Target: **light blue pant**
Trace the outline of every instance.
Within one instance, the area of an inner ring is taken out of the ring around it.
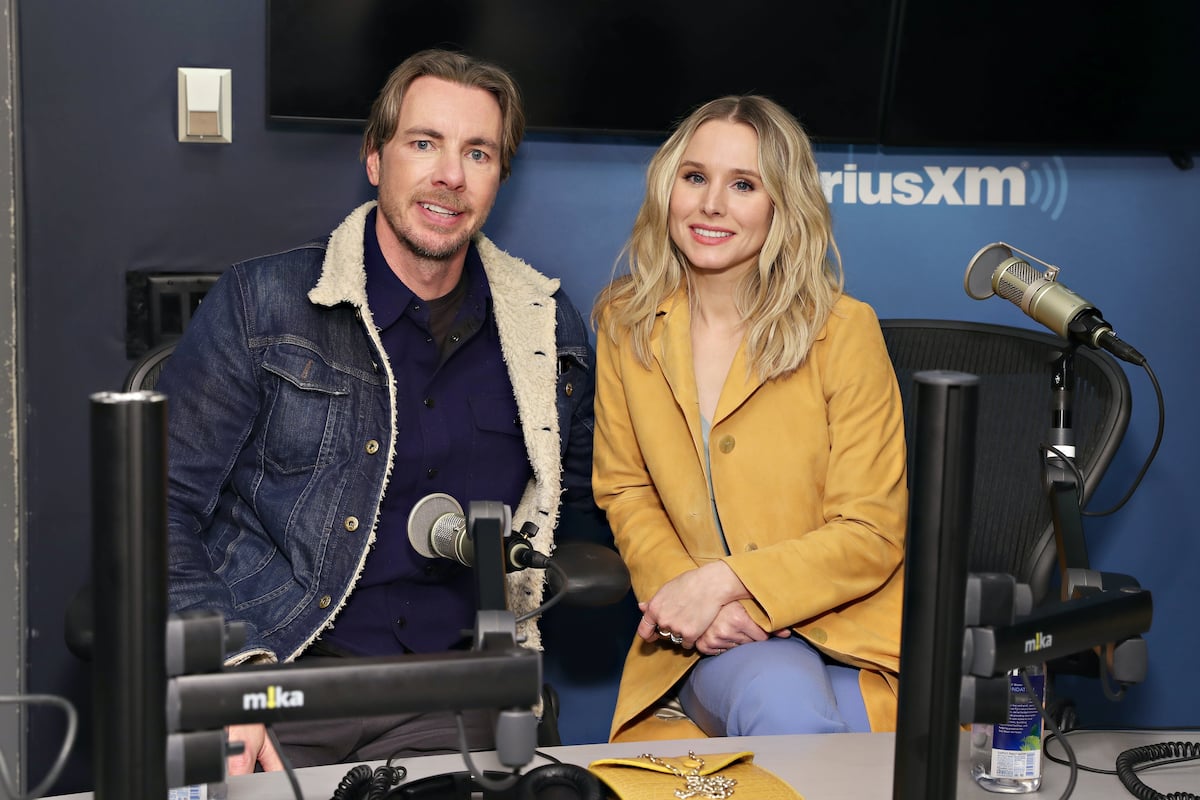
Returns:
[[[830,662],[801,637],[794,635],[787,638],[775,637],[734,647],[721,654],[700,658],[680,687],[679,700],[685,713],[709,736],[869,732],[870,728],[858,681],[859,669]]]

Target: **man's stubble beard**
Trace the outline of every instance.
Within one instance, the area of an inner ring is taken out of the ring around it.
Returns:
[[[378,202],[381,213],[400,245],[422,260],[440,262],[448,261],[458,254],[462,249],[482,228],[491,210],[491,206],[484,210],[474,226],[459,237],[446,244],[436,248],[419,240],[415,231],[404,227],[402,215],[394,212],[393,204],[381,197]],[[446,207],[456,207],[451,204],[446,204]]]

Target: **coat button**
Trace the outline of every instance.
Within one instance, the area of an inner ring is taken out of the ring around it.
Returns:
[[[757,544],[752,542],[745,545],[744,550],[746,552],[751,552],[757,550]]]
[[[319,606],[321,609],[325,609],[329,607],[333,599],[328,595],[321,597],[319,602]]]
[[[817,644],[824,644],[827,642],[828,636],[827,632],[822,628],[813,628],[806,632],[807,637],[813,642]]]
[[[720,439],[718,446],[721,452],[727,454],[733,451],[735,447],[735,438],[729,434]]]
[[[347,531],[352,532],[357,530],[359,526],[359,520],[354,516],[348,516],[344,522],[344,526]]]
[[[372,439],[367,442],[365,446],[365,450],[367,454],[372,455],[376,454],[380,448],[379,441]]]

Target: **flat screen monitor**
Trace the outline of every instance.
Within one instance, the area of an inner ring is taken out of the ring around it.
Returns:
[[[1192,151],[1200,148],[1200,3],[1193,0],[1142,0],[1134,3],[1105,0],[906,0],[897,29],[895,57],[884,109],[881,143],[895,146],[1064,147],[1105,150]]]
[[[268,118],[276,122],[361,124],[390,70],[411,53],[432,46],[455,48],[506,67],[522,87],[530,130],[661,134],[700,103],[724,94],[757,92],[770,96],[794,112],[814,139],[851,142],[877,141],[893,0],[512,0],[462,0],[456,3],[424,3],[390,0],[268,0]]]

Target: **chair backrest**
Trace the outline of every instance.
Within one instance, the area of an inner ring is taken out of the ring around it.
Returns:
[[[1048,333],[1006,326],[947,320],[883,319],[880,323],[896,372],[904,402],[906,429],[911,431],[915,414],[913,374],[925,370],[953,370],[977,375],[980,380],[975,469],[969,552],[969,570],[1009,573],[1032,587],[1036,603],[1046,598],[1055,569],[1057,555],[1051,506],[1044,484],[1042,444],[1049,440],[1052,417],[1051,376],[1054,362],[1068,347],[1064,341]],[[1127,427],[1131,405],[1127,376],[1114,359],[1097,349],[1077,348],[1073,358],[1075,385],[1072,394],[1072,428],[1076,445],[1075,462],[1082,474],[1081,500],[1086,504],[1115,454]]]
[[[163,367],[175,348],[177,342],[173,340],[157,346],[146,352],[133,366],[128,373],[123,387],[126,392],[154,389]]]

